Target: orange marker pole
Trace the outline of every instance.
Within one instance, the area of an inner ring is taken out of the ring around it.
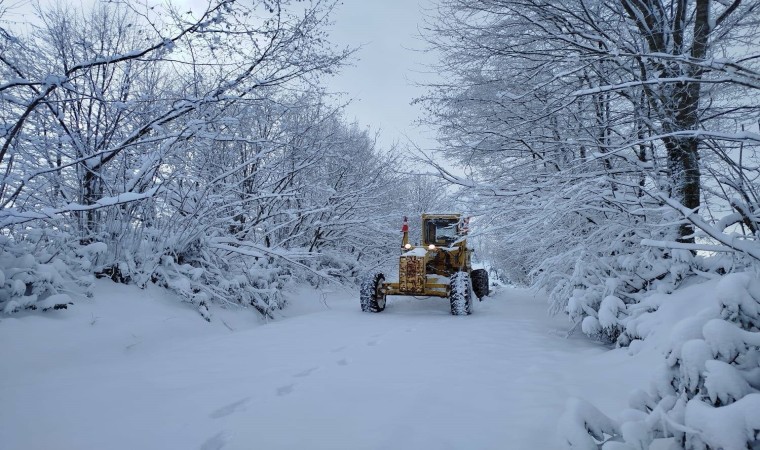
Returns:
[[[401,230],[403,234],[402,239],[402,243],[401,245],[403,249],[409,242],[409,238],[408,236],[409,228],[407,218],[408,217],[404,216],[403,221],[402,228]]]

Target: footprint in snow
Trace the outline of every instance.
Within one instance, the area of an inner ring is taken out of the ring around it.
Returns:
[[[342,351],[346,349],[348,347],[344,346],[340,346],[342,347],[338,347],[331,350],[332,353],[337,353]]]
[[[293,375],[295,377],[305,377],[309,375],[315,371],[318,370],[318,367],[313,367],[300,372]]]
[[[212,412],[209,416],[212,418],[216,419],[230,415],[237,411],[243,410],[245,405],[250,399],[250,397],[246,397],[238,401],[231,403],[220,408]]]
[[[379,341],[374,339],[367,342],[368,347],[369,346],[375,346],[377,345]]]
[[[199,450],[219,450],[223,448],[226,443],[226,439],[223,432],[220,432],[206,440],[201,446]]]
[[[336,363],[341,366],[347,366],[348,364],[348,360],[345,358],[339,359]]]
[[[277,388],[276,392],[278,396],[282,396],[287,395],[293,392],[293,389],[295,385],[295,383],[291,383]]]

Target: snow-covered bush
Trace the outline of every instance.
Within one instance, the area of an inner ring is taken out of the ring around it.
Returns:
[[[286,268],[281,265],[269,263],[265,258],[253,259],[225,258],[225,255],[208,248],[203,249],[203,244],[196,244],[192,251],[176,255],[163,255],[151,274],[151,281],[176,293],[182,298],[196,306],[201,314],[206,320],[210,320],[211,315],[209,308],[212,303],[228,306],[254,307],[263,317],[271,318],[274,311],[281,309],[286,305],[282,290],[291,278]]]
[[[0,313],[12,314],[25,310],[34,310],[65,309],[72,301],[72,297],[88,295],[93,279],[92,272],[98,265],[98,259],[106,250],[105,245],[101,243],[92,243],[85,245],[73,243],[64,235],[49,236],[39,230],[28,230],[25,238],[19,241],[0,235]]]
[[[708,296],[709,302],[694,314],[681,312],[681,320],[671,324],[665,312],[655,311],[641,314],[629,323],[627,333],[645,338],[656,329],[662,332],[672,326],[659,375],[652,382],[649,390],[635,392],[630,399],[631,410],[624,411],[617,422],[596,411],[592,406],[574,403],[567,408],[562,429],[563,440],[570,449],[595,449],[605,442],[602,448],[609,450],[661,448],[712,449],[760,449],[760,278],[751,272],[725,275],[712,289],[697,294]],[[650,304],[668,302],[667,296],[662,295]]]
[[[523,219],[517,219],[512,232],[521,232],[522,238],[511,242],[509,247],[524,246],[542,257],[540,261],[528,262],[529,277],[525,281],[548,293],[551,312],[567,314],[572,323],[590,337],[606,343],[617,343],[635,306],[651,292],[671,292],[704,264],[703,259],[683,250],[670,250],[641,244],[645,238],[653,241],[667,240],[673,228],[646,225],[627,212],[607,213],[607,219],[594,214],[593,207],[583,214],[567,214],[571,210],[581,211],[598,196],[593,192],[596,186],[568,186],[562,196],[570,198],[570,193],[577,193],[578,199],[568,204],[559,203],[556,210],[545,212],[551,220],[546,219],[544,224],[531,224]],[[657,206],[639,199],[642,204],[654,210],[649,213],[649,220],[656,222],[666,219],[656,212]],[[537,230],[545,237],[540,240],[531,240],[527,237]],[[551,255],[541,247],[548,244],[556,251]],[[566,235],[567,228],[574,230],[571,236]]]
[[[629,252],[600,256],[590,261],[579,258],[576,269],[568,280],[557,285],[551,292],[551,300],[556,311],[566,312],[573,323],[581,322],[581,330],[588,336],[603,342],[627,345],[627,337],[623,336],[629,318],[640,308],[639,302],[651,292],[673,292],[692,272],[691,267],[699,265],[699,261],[688,252],[677,252],[667,255],[660,249],[636,246],[631,246]],[[572,294],[567,295],[563,286],[573,286]]]

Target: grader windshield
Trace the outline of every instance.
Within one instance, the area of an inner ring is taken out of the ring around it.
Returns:
[[[448,246],[455,242],[460,236],[459,219],[451,218],[430,218],[425,220],[424,239],[425,244],[434,244],[438,246]]]

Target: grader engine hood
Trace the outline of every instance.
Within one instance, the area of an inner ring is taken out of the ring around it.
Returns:
[[[411,294],[423,294],[425,290],[426,275],[425,268],[428,257],[427,251],[423,248],[416,248],[402,254],[399,263],[399,287],[402,292],[407,292]]]

